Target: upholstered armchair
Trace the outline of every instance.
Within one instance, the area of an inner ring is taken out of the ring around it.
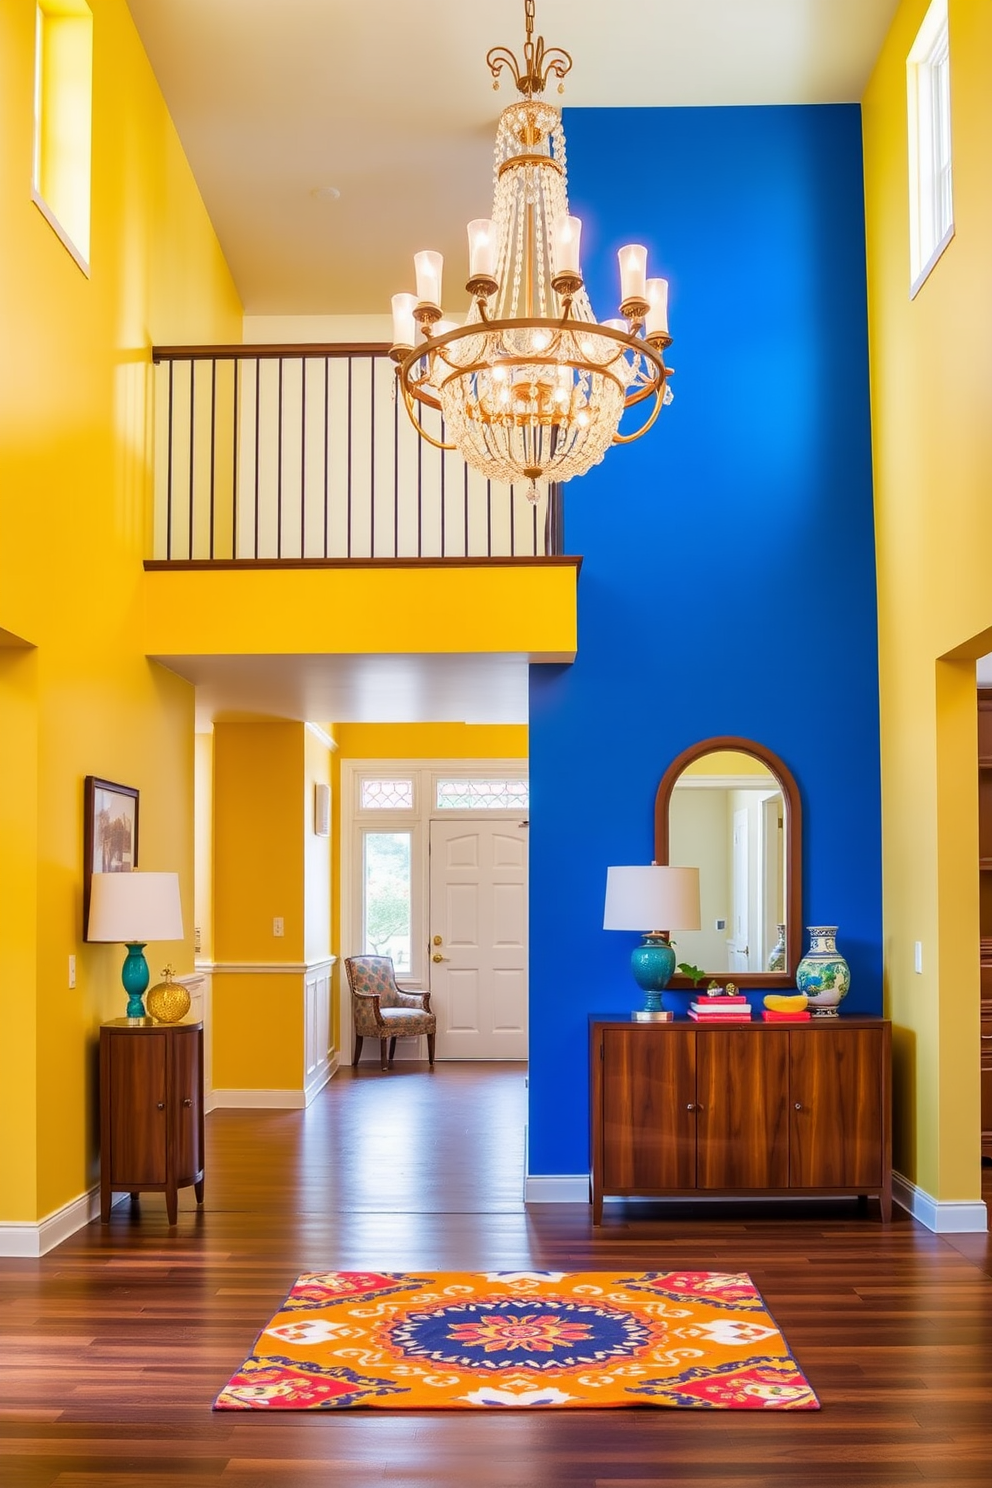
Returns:
[[[382,956],[359,956],[344,959],[352,998],[353,1021],[355,1038],[353,1065],[357,1065],[365,1036],[380,1040],[382,1070],[387,1070],[394,1058],[396,1037],[426,1034],[430,1067],[433,1068],[435,1053],[436,1014],[430,1011],[430,992],[403,992],[396,985],[391,957]]]

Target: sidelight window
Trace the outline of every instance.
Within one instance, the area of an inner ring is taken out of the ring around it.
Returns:
[[[366,830],[363,834],[363,953],[392,957],[396,976],[409,976],[412,969],[412,833],[408,831],[375,832]]]

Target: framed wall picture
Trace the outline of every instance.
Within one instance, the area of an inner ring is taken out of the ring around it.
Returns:
[[[84,790],[84,844],[83,939],[88,940],[90,894],[92,874],[104,872],[129,872],[138,866],[138,817],[139,789],[87,775]]]

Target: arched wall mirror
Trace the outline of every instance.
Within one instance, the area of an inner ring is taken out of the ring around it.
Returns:
[[[801,952],[802,912],[801,867],[801,810],[798,789],[790,771],[774,753],[754,741],[728,736],[701,741],[678,756],[665,772],[657,793],[655,819],[655,862],[700,868],[701,930],[677,932],[676,959],[705,971],[707,979],[730,980],[743,986],[792,986]],[[670,985],[688,989],[692,982],[677,972]]]

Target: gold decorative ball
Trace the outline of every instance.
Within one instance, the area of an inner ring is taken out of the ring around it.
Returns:
[[[163,974],[165,980],[151,988],[146,995],[146,1005],[148,1013],[158,1022],[170,1024],[179,1022],[189,1011],[191,1004],[190,994],[184,986],[177,984],[173,981],[174,972],[171,966],[164,969]]]

